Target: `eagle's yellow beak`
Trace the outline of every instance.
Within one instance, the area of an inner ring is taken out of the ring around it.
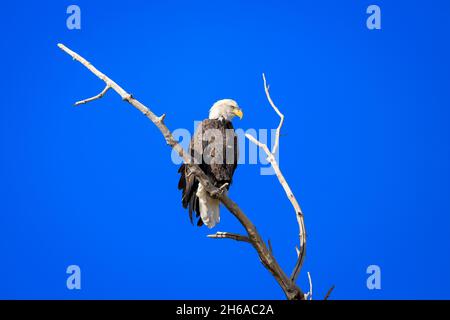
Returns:
[[[233,108],[233,113],[241,119],[242,119],[243,115],[243,113],[241,109],[236,109],[238,108],[234,109]]]

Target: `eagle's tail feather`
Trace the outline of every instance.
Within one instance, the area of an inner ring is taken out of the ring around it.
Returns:
[[[219,200],[210,197],[204,189],[200,183],[196,194],[199,200],[199,207],[200,215],[201,219],[205,225],[209,228],[213,228],[220,221]]]

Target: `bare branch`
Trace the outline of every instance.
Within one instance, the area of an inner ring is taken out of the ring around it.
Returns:
[[[259,147],[263,149],[266,154],[269,156],[268,161],[270,161],[269,158],[272,158],[273,156],[267,146],[267,145],[262,143],[250,134],[246,133],[245,136],[248,139]]]
[[[57,44],[59,48],[68,54],[75,60],[82,64],[121,96],[122,100],[126,101],[145,115],[150,120],[154,123],[164,137],[167,144],[178,153],[183,160],[185,164],[189,164],[190,171],[203,186],[210,195],[220,200],[225,206],[238,220],[243,226],[247,232],[250,242],[257,252],[261,261],[266,268],[274,277],[289,300],[304,300],[304,295],[302,291],[284,272],[281,268],[252,223],[235,202],[230,199],[226,194],[216,187],[205,173],[191,159],[181,146],[175,139],[170,131],[164,123],[164,116],[158,117],[147,107],[137,100],[116,83],[101,72],[85,59],[73,51],[61,44]]]
[[[241,235],[233,233],[225,232],[216,232],[218,233],[214,234],[207,235],[208,238],[223,239],[230,239],[238,241],[246,242],[251,243],[250,239],[246,236]]]
[[[313,286],[311,277],[310,272],[307,272],[307,274],[309,282],[310,289],[309,289],[308,293],[305,294],[305,300],[312,300],[313,296]]]
[[[166,116],[166,114],[163,114],[158,118],[158,122],[163,122]]]
[[[270,95],[269,88],[271,87],[267,84],[266,79],[264,72],[262,75],[264,83],[264,87],[267,99],[272,107],[279,116],[280,118],[280,122],[277,128],[276,132],[276,136],[275,141],[271,152],[274,156],[276,154],[279,143],[280,132],[284,122],[284,116],[279,110],[274,103]]]
[[[111,87],[107,84],[104,89],[103,89],[101,93],[97,94],[97,95],[87,99],[79,101],[75,103],[75,106],[77,106],[81,104],[85,104],[92,101],[102,98],[107,92]]]
[[[268,244],[270,252],[273,254],[273,250],[272,246],[271,241],[272,240],[268,239]]]
[[[262,149],[267,154],[267,159],[271,164],[277,177],[294,209],[296,213],[296,216],[299,227],[300,248],[297,261],[290,277],[291,281],[295,282],[303,265],[306,254],[306,231],[303,214],[301,208],[280,169],[275,157],[275,153],[270,151],[266,144],[262,143],[250,134],[244,134],[248,139]],[[280,130],[284,120],[284,116],[275,105],[272,100],[269,93],[269,88],[266,82],[265,76],[263,73],[264,86],[267,98],[273,108],[281,118],[280,124],[277,130],[276,142],[274,143],[274,152],[278,146],[279,136]]]
[[[332,285],[332,286],[328,291],[325,297],[324,296],[324,300],[328,300],[328,299],[330,296],[335,287],[335,285]]]

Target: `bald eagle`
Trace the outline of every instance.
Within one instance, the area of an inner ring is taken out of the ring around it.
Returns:
[[[238,162],[238,144],[236,135],[231,121],[236,115],[242,120],[243,112],[235,101],[231,99],[224,99],[216,102],[211,108],[209,112],[209,118],[202,121],[197,128],[189,146],[189,152],[195,164],[199,166],[211,180],[216,187],[228,190]],[[206,225],[207,227],[212,228],[220,221],[219,208],[219,200],[210,197],[203,187],[194,176],[190,175],[188,165],[182,164],[178,171],[181,175],[178,185],[178,189],[182,190],[182,207],[188,208],[190,221],[193,225],[193,212],[195,212],[198,226]]]

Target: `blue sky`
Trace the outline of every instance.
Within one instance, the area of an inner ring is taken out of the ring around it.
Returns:
[[[171,162],[170,151],[153,125],[112,91],[102,100],[74,109],[73,102],[96,94],[104,87],[102,82],[55,47],[59,41],[81,54],[158,114],[166,112],[168,128],[193,128],[193,121],[204,119],[211,104],[220,98],[235,98],[246,113],[236,128],[275,128],[279,121],[266,102],[260,73],[266,72],[274,100],[287,117],[280,146],[280,166],[304,210],[308,234],[308,256],[298,283],[307,289],[306,271],[311,271],[316,299],[322,297],[333,283],[336,287],[332,299],[385,299],[450,298],[450,216],[449,47],[448,1],[227,1],[145,1],[7,2],[2,5],[1,26],[0,187],[0,298],[111,299],[284,299],[284,295],[250,246],[232,241],[207,239],[208,229],[191,227],[187,212],[181,208],[176,165]],[[239,166],[230,194],[255,224],[263,237],[271,240],[276,258],[289,274],[294,264],[297,227],[291,206],[274,176],[261,176],[257,165]],[[369,31],[366,27],[366,7],[372,3],[381,6],[382,30]],[[76,263],[82,270],[82,290],[66,289],[66,267]],[[373,263],[381,267],[381,290],[366,289],[366,268]],[[66,29],[66,7],[76,3],[81,9],[81,30]],[[243,232],[242,228],[224,208],[219,231]]]

